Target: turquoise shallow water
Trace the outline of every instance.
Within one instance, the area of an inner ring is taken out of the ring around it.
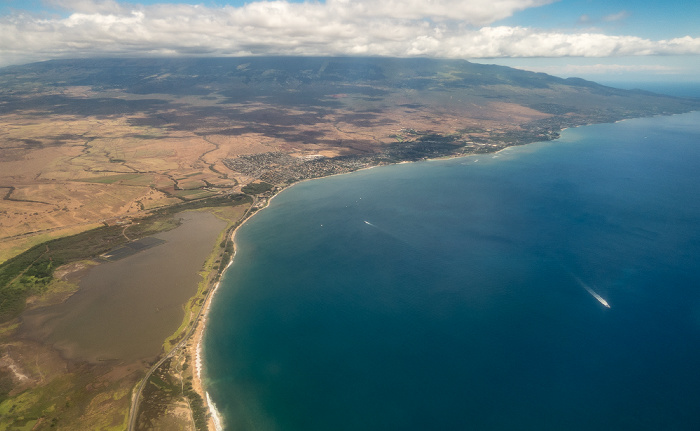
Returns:
[[[525,430],[614,430],[700,429],[700,372],[700,199],[700,113],[583,127],[563,132],[561,140],[508,149],[498,154],[384,167],[300,184],[284,192],[238,231],[238,254],[226,274],[212,308],[204,344],[208,389],[230,430]],[[610,303],[607,309],[593,293]]]

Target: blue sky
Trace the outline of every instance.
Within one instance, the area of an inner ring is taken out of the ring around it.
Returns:
[[[682,34],[700,36],[700,2],[692,0],[688,1],[610,0],[569,0],[555,2],[546,6],[528,9],[515,15],[511,18],[502,22],[508,25],[517,25],[544,28],[561,28],[582,29],[592,27],[597,27],[612,35],[635,35],[655,39],[673,38]]]
[[[566,76],[580,76],[595,80],[668,81],[700,81],[700,1],[600,0],[361,0],[285,1],[153,0],[0,0],[0,66],[57,58],[101,56],[160,56],[319,55],[382,55],[403,57],[418,56],[465,59],[481,62],[502,64]]]

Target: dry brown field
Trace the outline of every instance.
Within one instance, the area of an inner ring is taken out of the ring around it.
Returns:
[[[295,161],[278,153],[306,160],[346,156],[352,169],[375,164],[480,151],[495,151],[506,146],[554,138],[562,127],[695,109],[685,102],[504,68],[453,61],[381,59],[248,59],[141,59],[65,60],[0,71],[0,264],[30,248],[54,238],[72,235],[103,225],[122,240],[131,241],[130,221],[171,205],[216,195],[239,193],[248,183],[261,181],[265,165]],[[0,427],[21,426],[25,429],[125,429],[133,389],[151,364],[147,359],[71,357],[39,330],[56,331],[57,325],[49,322],[32,335],[19,317],[0,323]],[[202,278],[184,307],[184,318],[172,335],[149,346],[150,357],[185,341],[189,344],[156,370],[145,389],[136,429],[193,429],[196,409],[185,389],[192,382],[195,342],[185,336],[194,325],[206,295],[231,253],[222,233],[200,273]],[[90,261],[79,261],[55,270],[43,292],[27,294],[24,318],[79,302],[79,275],[89,271]],[[208,208],[231,227],[249,214],[251,201],[259,209],[267,197],[238,201],[243,205]],[[88,313],[70,309],[67,315],[88,321],[70,327],[97,329],[103,316],[129,307],[108,304],[91,322]],[[278,185],[335,172],[321,169],[309,173],[269,176]],[[437,136],[466,149],[453,154]],[[139,285],[154,285],[144,276]],[[86,342],[84,349],[100,347]],[[240,157],[239,163],[223,163]]]
[[[512,103],[477,100],[468,104],[449,95],[426,102],[418,92],[408,90],[377,101],[369,101],[359,95],[338,95],[333,99],[340,106],[326,110],[293,108],[258,102],[226,104],[225,108],[241,116],[222,116],[220,101],[194,97],[155,96],[182,106],[178,112],[166,104],[162,111],[147,114],[138,112],[109,115],[69,115],[24,111],[0,115],[0,191],[5,197],[0,203],[0,262],[44,240],[89,229],[101,223],[111,223],[122,218],[141,215],[149,210],[181,201],[235,190],[253,179],[228,169],[221,160],[244,155],[281,151],[297,157],[314,155],[331,156],[371,153],[396,140],[396,135],[405,128],[446,135],[471,126],[492,130],[511,130],[522,124],[549,115]],[[81,98],[113,97],[126,100],[137,100],[143,97],[113,91],[103,94],[85,87],[66,87],[63,94]],[[189,110],[208,108],[210,114],[196,119],[182,119]]]

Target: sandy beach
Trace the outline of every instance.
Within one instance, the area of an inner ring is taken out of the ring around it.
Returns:
[[[196,367],[193,377],[192,387],[202,399],[210,415],[207,424],[209,431],[224,431],[223,419],[217,410],[206,389],[204,376],[205,372],[203,341],[210,309],[220,285],[220,280],[211,285],[210,291],[206,298],[189,341],[185,344],[185,353]],[[256,208],[258,201],[254,202],[239,224],[229,236],[234,245],[234,250],[230,260],[222,272],[221,277],[229,269],[235,258],[237,249],[235,238],[237,231],[256,214],[268,207],[272,200],[283,191],[298,184],[315,180],[320,178],[311,178],[296,182],[278,191],[266,201],[262,207],[257,207],[257,211],[251,214],[251,209]],[[357,171],[330,175],[321,178],[327,178],[372,169],[381,165],[375,165],[362,168]],[[462,155],[455,157],[466,157]]]
[[[206,298],[202,308],[190,341],[185,348],[191,363],[195,364],[195,370],[192,385],[194,390],[199,394],[210,414],[207,425],[209,431],[223,431],[223,426],[222,419],[214,404],[206,390],[203,375],[204,370],[203,355],[203,340],[210,308],[214,298],[220,286],[220,281],[216,281],[211,287],[210,291]],[[230,240],[234,245],[234,250],[231,258],[224,269],[221,273],[222,276],[233,263],[236,253],[235,235],[239,228],[255,214],[250,214],[250,208],[242,221],[233,231],[230,235]],[[268,205],[271,198],[266,203],[265,207]],[[254,207],[255,203],[251,206],[251,210]]]
[[[195,371],[193,375],[193,388],[203,399],[210,414],[208,422],[208,429],[218,431],[223,429],[219,415],[203,385],[202,373],[203,369],[202,347],[203,337],[209,310],[213,298],[219,287],[219,281],[214,286],[204,305],[200,318],[193,334],[191,342],[187,347],[187,353],[190,358],[191,363],[195,363]]]
[[[203,345],[204,334],[211,305],[220,286],[220,280],[212,285],[209,293],[206,298],[189,342],[185,346],[186,354],[190,359],[191,363],[195,364],[196,370],[193,374],[193,388],[201,397],[210,414],[207,425],[209,431],[223,431],[224,427],[223,420],[206,390],[204,378],[205,368],[203,354]],[[221,272],[221,276],[228,270],[236,256],[236,248],[235,236],[238,230],[257,213],[268,207],[272,200],[283,191],[298,184],[322,178],[326,178],[349,174],[376,168],[383,165],[374,165],[362,168],[352,172],[334,174],[317,178],[304,179],[279,190],[265,202],[264,206],[258,207],[256,212],[251,214],[249,209],[239,225],[230,233],[230,239],[234,245],[234,251],[225,269]],[[451,156],[446,158],[471,158],[488,155],[495,156],[511,147],[507,147],[488,154],[466,154]],[[441,160],[441,158],[423,160],[427,162]],[[257,201],[252,204],[251,209],[257,206]],[[398,163],[416,163],[407,161]]]

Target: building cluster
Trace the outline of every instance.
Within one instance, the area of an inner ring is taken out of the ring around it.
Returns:
[[[317,155],[297,157],[281,152],[270,152],[240,156],[222,160],[229,169],[252,178],[276,185],[284,185],[303,180],[350,172],[368,167],[407,161],[415,161],[441,157],[474,154],[492,153],[511,146],[556,139],[561,128],[576,125],[576,121],[572,119],[571,124],[563,124],[561,119],[554,120],[546,119],[531,123],[519,130],[507,129],[503,130],[481,129],[454,135],[442,135],[417,132],[411,129],[402,129],[404,139],[378,147],[376,153],[357,155],[347,155],[330,158]],[[410,135],[411,140],[403,140]]]

